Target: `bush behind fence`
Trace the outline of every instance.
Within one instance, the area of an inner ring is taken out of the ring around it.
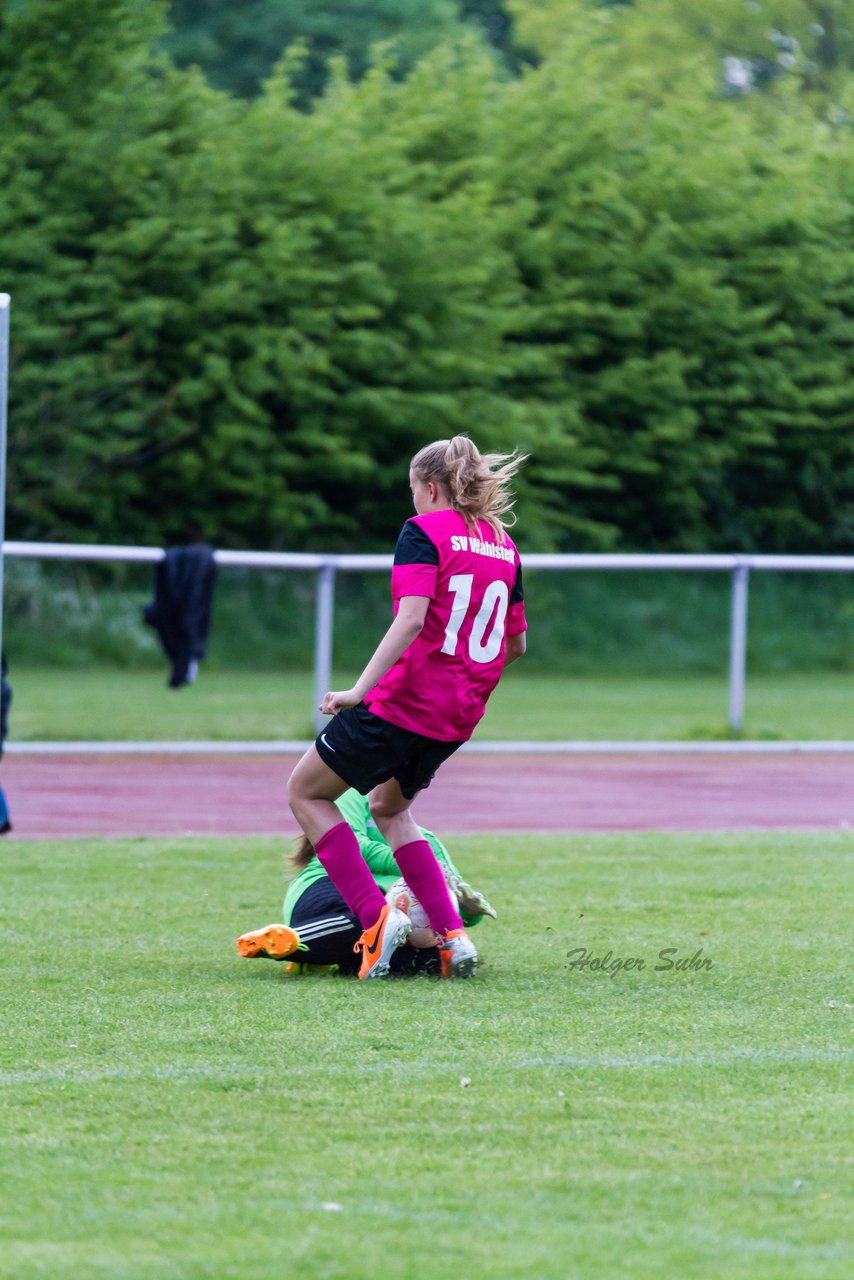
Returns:
[[[526,670],[593,675],[723,672],[728,659],[730,582],[727,574],[586,572],[530,572],[527,576],[527,607],[531,631]],[[141,611],[152,592],[151,566],[50,564],[27,560],[6,561],[5,647],[12,665],[159,667],[163,662],[154,633],[142,625]],[[756,573],[751,578],[748,653],[749,670],[758,673],[854,671],[854,593],[849,575]],[[314,650],[315,574],[220,568],[207,664],[216,669],[311,669]],[[336,580],[335,665],[348,670],[366,661],[391,617],[388,581],[384,573],[341,573]]]

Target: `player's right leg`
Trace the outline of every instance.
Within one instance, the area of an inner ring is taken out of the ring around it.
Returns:
[[[288,785],[288,796],[292,811],[312,844],[322,865],[344,899],[348,907],[359,919],[363,927],[374,926],[385,904],[385,899],[362,857],[356,837],[333,802],[347,789],[349,783],[333,771],[321,758],[314,746],[308,749],[292,773]]]
[[[291,810],[303,831],[316,849],[319,841],[332,828],[341,822],[341,815],[334,803],[351,785],[325,763],[318,753],[316,746],[312,745],[306,751],[292,772],[288,781],[288,799]]]

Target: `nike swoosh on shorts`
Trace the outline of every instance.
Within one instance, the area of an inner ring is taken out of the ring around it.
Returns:
[[[327,748],[329,750],[335,753],[336,749],[331,746],[327,741],[325,733],[320,734],[320,739]]]

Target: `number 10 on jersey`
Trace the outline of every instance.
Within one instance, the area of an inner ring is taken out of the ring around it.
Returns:
[[[476,607],[477,612],[473,620],[468,640],[468,652],[472,661],[485,664],[494,661],[499,654],[504,636],[506,616],[509,598],[509,589],[506,583],[500,579],[492,581],[487,587],[479,606],[472,599],[474,574],[461,574],[450,577],[449,588],[454,598],[441,652],[450,655],[456,654],[460,631],[470,610]]]

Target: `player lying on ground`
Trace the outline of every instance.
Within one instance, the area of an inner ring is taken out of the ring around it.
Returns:
[[[290,961],[289,970],[295,973],[335,967],[343,974],[358,973],[359,963],[357,946],[363,927],[343,899],[305,838],[293,859],[302,870],[288,886],[283,907],[283,922],[244,934],[236,942],[240,956]],[[368,799],[351,788],[335,804],[354,832],[361,855],[380,889],[393,904],[409,897],[390,847],[371,818]],[[449,957],[442,955],[436,936],[425,920],[419,922],[410,902],[402,904],[410,917],[416,916],[407,946],[397,947],[390,960],[390,973],[401,976],[438,975],[449,968]],[[439,864],[467,929],[479,923],[486,914],[494,918],[496,913],[484,898],[463,881],[444,845],[432,832],[418,828]]]
[[[325,694],[320,710],[333,718],[293,770],[288,786],[291,809],[347,905],[362,926],[360,979],[388,975],[394,948],[404,943],[411,927],[407,915],[386,901],[360,854],[356,837],[333,804],[349,786],[371,796],[371,814],[392,849],[398,866],[450,955],[452,977],[474,974],[478,955],[448,894],[442,871],[408,810],[418,791],[428,786],[439,766],[471,736],[505,667],[525,652],[525,622],[520,559],[502,521],[513,505],[508,485],[520,462],[514,455],[481,455],[467,436],[428,445],[411,459],[410,484],[416,515],[406,522],[397,543],[392,574],[394,620],[353,688]]]

